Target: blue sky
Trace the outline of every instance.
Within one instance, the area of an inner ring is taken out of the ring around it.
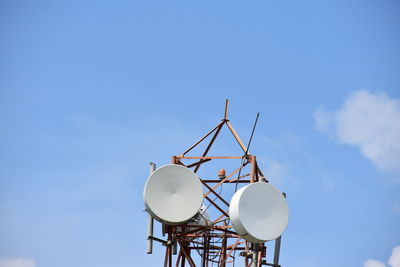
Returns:
[[[248,140],[256,112],[261,114],[250,152],[256,155],[269,180],[287,193],[291,217],[282,242],[281,264],[286,267],[381,266],[395,266],[393,248],[400,244],[400,72],[399,2],[394,0],[310,1],[200,1],[5,1],[0,4],[0,267],[161,266],[163,259],[161,246],[154,255],[145,255],[146,215],[143,211],[142,189],[148,175],[148,162],[153,161],[159,166],[170,162],[170,156],[180,153],[221,120],[225,98],[231,99],[230,119],[244,140]],[[231,140],[225,134],[214,153],[231,151]]]

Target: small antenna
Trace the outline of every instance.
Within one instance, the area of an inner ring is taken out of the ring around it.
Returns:
[[[255,130],[258,120],[260,114],[261,113],[257,112],[256,118],[254,123],[250,138],[245,152],[242,158],[241,167],[239,170],[237,180],[236,178],[235,190],[234,192],[238,191],[237,190],[238,183],[240,176],[243,165],[249,150]]]
[[[247,154],[252,140],[255,130],[258,120],[260,114],[261,113],[257,112],[256,119],[254,123],[254,124],[250,138],[248,144],[247,148],[245,152],[245,155],[244,156],[248,155]]]
[[[228,113],[229,99],[226,99],[225,109],[224,116],[224,120],[223,118],[224,121],[228,120]]]

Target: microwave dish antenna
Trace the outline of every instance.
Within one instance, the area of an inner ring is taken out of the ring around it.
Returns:
[[[175,164],[168,164],[157,169],[150,175],[145,185],[143,195],[146,209],[154,218],[163,223],[170,225],[179,225],[188,221],[197,215],[202,206],[203,200],[203,193],[202,184],[198,176],[193,171],[186,167]]]
[[[233,226],[236,231],[241,237],[250,242],[260,243],[272,240],[278,238],[285,230],[287,226],[289,217],[289,212],[287,202],[283,194],[275,187],[269,183],[261,182],[257,182],[246,186],[237,191],[233,196],[230,202],[229,211],[229,215]]]

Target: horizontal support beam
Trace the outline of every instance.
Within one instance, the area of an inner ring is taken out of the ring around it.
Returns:
[[[148,236],[148,240],[149,239],[165,244],[169,243],[168,242],[164,240],[151,236]]]
[[[245,250],[245,247],[234,247],[236,248],[231,248],[231,250]],[[187,248],[194,249],[204,249],[204,247],[200,247],[190,246]],[[220,247],[208,247],[209,250],[216,249],[216,250],[220,250],[222,248]]]
[[[228,180],[223,182],[224,183],[229,183],[233,184],[237,182],[238,183],[250,183],[250,180],[240,180],[236,181],[238,180],[232,181]],[[222,181],[220,180],[203,180],[203,182],[208,183],[219,183]]]
[[[207,162],[211,160],[212,159],[204,159],[199,161],[186,166],[188,168],[190,168],[201,164]]]
[[[179,155],[175,157],[179,159],[241,159],[244,157],[242,156],[185,156]]]
[[[229,238],[241,238],[241,236],[236,234],[235,235],[217,234],[201,233],[203,234],[190,234],[186,235],[182,234],[177,234],[177,236],[184,237],[205,237],[203,236],[212,237],[216,237],[220,238],[224,237]]]

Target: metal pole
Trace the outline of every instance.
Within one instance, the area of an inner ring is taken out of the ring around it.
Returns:
[[[279,263],[280,250],[281,242],[281,236],[279,236],[276,240],[275,238],[275,242],[274,257],[274,266],[278,267],[280,266]],[[285,198],[286,198],[286,193],[282,193]]]
[[[152,254],[153,248],[153,238],[152,240],[153,234],[153,229],[154,221],[153,217],[149,214],[148,215],[147,234],[147,254]],[[156,167],[155,163],[150,163],[150,174],[151,174],[155,171]]]
[[[252,260],[251,267],[257,267],[258,265],[258,256],[259,244],[257,243],[253,243]]]
[[[172,245],[172,253],[173,255],[177,255],[177,241],[174,237]]]
[[[275,245],[274,254],[274,258],[273,262],[275,267],[278,267],[279,265],[280,248],[281,242],[281,236],[280,236],[276,239],[275,240]]]
[[[147,234],[147,254],[152,254],[153,246],[153,238],[152,240],[153,234],[153,226],[154,220],[150,214],[148,214]]]

